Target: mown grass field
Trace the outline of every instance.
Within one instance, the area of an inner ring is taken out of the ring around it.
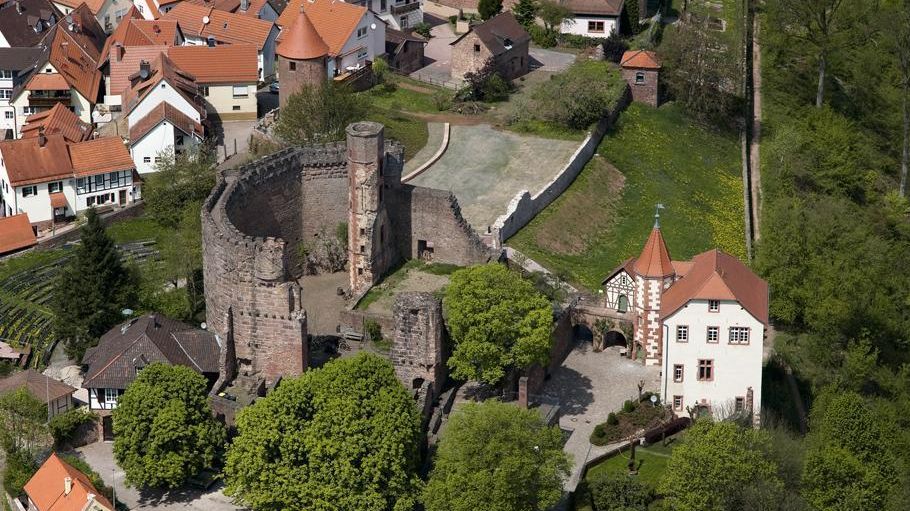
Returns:
[[[617,124],[600,145],[598,154],[564,193],[507,243],[571,282],[589,290],[596,289],[604,277],[624,260],[638,255],[654,223],[655,204],[662,203],[665,207],[661,214],[662,231],[673,259],[685,259],[716,246],[740,258],[745,259],[745,243],[739,138],[734,134],[715,132],[693,123],[672,103],[657,109],[634,104],[621,114]]]

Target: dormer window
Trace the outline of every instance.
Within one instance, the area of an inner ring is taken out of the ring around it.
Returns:
[[[512,49],[513,45],[513,43],[511,39],[506,38],[503,42],[503,45],[506,50],[508,50]]]
[[[43,29],[43,24],[41,20],[37,21],[36,22],[33,28],[36,33],[41,33]]]

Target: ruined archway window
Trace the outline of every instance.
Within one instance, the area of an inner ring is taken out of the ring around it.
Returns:
[[[627,312],[628,308],[628,299],[626,295],[623,294],[618,297],[617,311],[621,313]]]

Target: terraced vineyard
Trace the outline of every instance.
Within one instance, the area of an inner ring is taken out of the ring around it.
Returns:
[[[42,354],[53,341],[52,330],[53,314],[50,308],[56,279],[62,267],[72,256],[66,249],[55,251],[43,258],[51,260],[43,264],[7,275],[0,280],[0,339],[15,346],[30,344],[34,354],[32,365],[39,363],[42,357],[37,355]],[[125,259],[141,263],[158,260],[158,253],[154,241],[141,241],[117,245]]]

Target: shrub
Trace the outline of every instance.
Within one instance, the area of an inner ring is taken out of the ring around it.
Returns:
[[[414,32],[422,36],[427,39],[429,39],[432,37],[431,32],[431,28],[432,28],[430,24],[425,22],[421,22],[414,26]]]
[[[547,48],[556,47],[558,40],[558,33],[535,24],[532,24],[528,29],[529,34],[535,44],[543,48]]]
[[[381,327],[377,321],[371,319],[367,319],[364,323],[364,333],[366,338],[373,342],[378,342],[382,340],[382,331]]]
[[[84,424],[98,420],[98,415],[84,408],[80,408],[71,410],[53,417],[49,423],[49,427],[55,443],[58,448],[68,444],[72,441],[79,428]]]
[[[607,424],[610,425],[618,425],[619,421],[615,413],[611,412],[608,416],[607,420]]]
[[[593,503],[598,511],[620,510],[625,511],[646,511],[649,505],[655,498],[654,491],[647,485],[625,475],[610,473],[601,473],[590,480],[589,485]]]
[[[559,34],[557,37],[559,42],[564,46],[580,49],[595,47],[603,43],[604,39],[585,36],[577,34]]]
[[[23,493],[23,487],[38,469],[38,464],[25,451],[14,451],[6,454],[6,465],[3,472],[3,487],[8,494],[15,497]]]
[[[511,84],[500,75],[499,75],[492,58],[486,61],[485,63],[478,71],[466,73],[464,78],[466,85],[456,93],[456,100],[460,102],[483,101],[487,102],[498,101],[505,99],[511,90]]]
[[[635,410],[636,406],[634,402],[631,400],[626,400],[623,405],[622,409],[624,413],[631,413]]]
[[[452,94],[446,91],[441,90],[434,93],[432,97],[433,102],[435,107],[438,111],[446,111],[452,107]]]
[[[603,116],[607,115],[624,93],[626,86],[613,63],[593,61],[577,62],[564,73],[552,76],[550,80],[536,84],[530,92],[531,103],[527,111],[534,119],[567,128],[579,130],[588,128]]]
[[[619,63],[625,51],[629,49],[628,43],[618,33],[614,32],[610,36],[602,41],[604,56],[605,60],[617,63]]]
[[[597,446],[601,446],[620,440],[623,436],[621,428],[619,425],[613,425],[601,424],[596,426],[589,439],[592,444]]]
[[[453,15],[448,17],[448,22],[453,25],[457,23],[458,17],[457,15]]]
[[[503,4],[502,0],[479,0],[478,7],[478,12],[483,20],[487,20],[499,14],[502,10]]]

